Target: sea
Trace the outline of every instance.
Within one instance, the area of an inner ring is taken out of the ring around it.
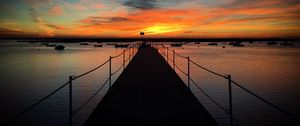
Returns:
[[[225,110],[229,111],[229,84],[228,80],[205,70],[204,68],[222,75],[230,75],[233,80],[243,87],[295,117],[300,120],[300,44],[295,42],[295,46],[269,45],[262,41],[252,43],[244,42],[245,47],[234,47],[227,44],[230,42],[219,42],[217,46],[209,46],[207,41],[199,44],[191,43],[184,44],[180,47],[174,47],[170,46],[171,42],[159,43],[152,42],[162,51],[161,45],[168,47],[168,61],[171,67],[174,63],[170,60],[175,59],[175,64],[184,72],[188,73],[188,63],[187,56],[194,62],[203,67],[202,68],[190,62],[189,64],[190,72],[190,77],[195,83],[190,82],[190,88],[193,93],[221,126],[230,125],[230,115],[213,102],[215,102],[222,106]],[[116,48],[106,43],[102,43],[104,47],[94,47],[93,45],[98,43],[89,42],[89,45],[81,45],[78,43],[54,43],[63,45],[66,47],[64,51],[54,50],[54,47],[48,47],[40,43],[17,42],[17,40],[11,40],[1,39],[0,44],[0,98],[1,103],[0,108],[0,124],[3,124],[10,120],[9,125],[34,125],[55,126],[68,125],[69,113],[69,86],[64,87],[36,106],[16,118],[12,119],[18,114],[51,93],[64,84],[69,81],[69,76],[77,76],[94,68],[107,61],[110,56],[115,56],[121,54],[125,48]],[[234,125],[252,126],[297,125],[296,121],[243,89],[232,83],[232,108]],[[87,75],[72,81],[72,110],[78,112],[73,115],[73,125],[82,125],[108,90],[108,84],[105,83],[109,76],[109,63],[106,63],[104,66]],[[112,59],[112,71],[115,71],[122,66],[123,57],[122,56]],[[188,87],[188,79],[186,75],[176,68],[175,70]],[[112,77],[112,84],[118,77],[122,71],[122,69]],[[94,95],[101,86],[104,86],[91,101],[90,97]],[[84,107],[80,107],[88,100],[90,100]],[[173,59],[173,49],[176,53]],[[130,58],[126,52],[125,58]]]

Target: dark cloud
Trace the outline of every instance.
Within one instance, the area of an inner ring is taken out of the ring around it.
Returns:
[[[194,0],[119,0],[119,1],[122,5],[130,7],[135,9],[146,10],[161,8],[168,7],[173,7],[177,5],[181,5],[179,4],[183,2],[189,2]]]
[[[243,8],[262,8],[279,7],[287,7],[292,6],[296,4],[300,4],[300,0],[283,0],[279,1],[263,0],[237,0],[231,3],[222,5],[221,7],[231,9],[229,8],[234,8],[238,9]]]
[[[63,30],[65,28],[62,26],[51,24],[47,23],[49,24],[44,24],[47,26],[51,28],[59,30]]]
[[[129,21],[129,19],[124,17],[117,17],[119,16],[113,17],[105,17],[91,16],[92,17],[88,17],[87,20],[92,23],[98,23],[96,24],[107,23],[122,22]]]
[[[158,8],[157,3],[155,3],[159,0],[127,0],[129,1],[125,1],[121,2],[123,5],[138,9],[146,10],[151,9]]]

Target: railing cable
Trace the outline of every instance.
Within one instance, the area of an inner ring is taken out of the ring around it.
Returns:
[[[214,103],[220,108],[228,114],[229,114],[229,111],[225,109],[222,105],[217,102],[207,94],[204,90],[199,87],[195,81],[191,78],[190,77],[191,82],[206,96]]]
[[[179,57],[187,59],[188,57],[183,56],[175,52],[175,55],[179,56]]]
[[[226,76],[222,75],[218,73],[208,69],[198,64],[192,60],[190,60],[190,62],[199,67],[211,73],[226,79]]]
[[[244,87],[236,82],[232,80],[230,81],[234,83],[234,84],[242,89],[247,92],[259,99],[267,104],[271,106],[277,110],[283,113],[287,116],[293,119],[299,123],[300,122],[298,118],[284,110],[275,105],[261,97],[256,94],[248,89]]]
[[[97,91],[85,102],[80,106],[77,110],[73,111],[72,115],[74,115],[78,112],[87,104],[102,90],[105,86],[107,83],[109,79],[107,79]]]
[[[32,109],[44,101],[48,98],[55,94],[57,92],[61,89],[65,87],[65,86],[69,84],[69,81],[64,84],[60,86],[60,87],[53,91],[49,94],[38,101],[32,105],[28,107],[24,110],[19,113],[4,123],[3,125],[7,125],[12,121],[18,118],[24,114],[25,113]]]
[[[175,64],[174,63],[175,67],[176,68],[185,75],[188,76],[188,74],[181,69]]]
[[[73,80],[75,80],[90,73],[100,68],[105,65],[105,64],[109,62],[109,60],[106,61],[100,65],[91,70],[80,75],[74,77]]]
[[[121,65],[116,71],[111,73],[111,77],[112,76],[118,72],[123,68],[123,65]]]

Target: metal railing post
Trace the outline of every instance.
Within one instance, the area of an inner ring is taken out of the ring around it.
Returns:
[[[69,76],[69,125],[72,126],[72,86],[73,76]]]
[[[188,74],[187,72],[188,76],[188,87],[190,90],[190,57],[187,57],[188,61]]]
[[[163,47],[163,55],[165,59],[165,47]]]
[[[231,79],[231,75],[229,75],[227,76],[228,82],[229,96],[229,107],[230,121],[231,126],[233,126],[233,118],[232,113],[233,115],[232,110],[233,112],[232,107],[232,88]]]
[[[173,68],[175,71],[175,50],[173,50]]]
[[[129,61],[131,58],[131,51],[132,47],[130,47],[129,50]]]
[[[111,87],[111,71],[112,61],[112,57],[110,55],[109,62],[109,90]]]
[[[168,56],[168,52],[169,50],[167,46],[167,63],[170,63],[168,61],[169,57]]]
[[[125,52],[125,48],[123,51],[123,71],[125,68],[125,57],[126,53]]]
[[[128,51],[128,58],[130,61],[131,55],[131,47]]]

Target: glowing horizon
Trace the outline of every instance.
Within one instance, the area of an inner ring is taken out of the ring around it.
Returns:
[[[2,0],[0,11],[0,37],[26,37],[36,36],[40,37],[44,36],[53,37],[138,37],[141,31],[145,32],[146,36],[151,37],[191,37],[218,38],[222,37],[229,38],[237,38],[241,37],[256,38],[261,38],[274,37],[283,38],[296,37],[300,36],[300,1],[296,0],[200,0],[187,0],[183,1],[175,0],[149,0],[145,1],[141,0],[38,0],[17,0],[13,1],[9,0]]]

